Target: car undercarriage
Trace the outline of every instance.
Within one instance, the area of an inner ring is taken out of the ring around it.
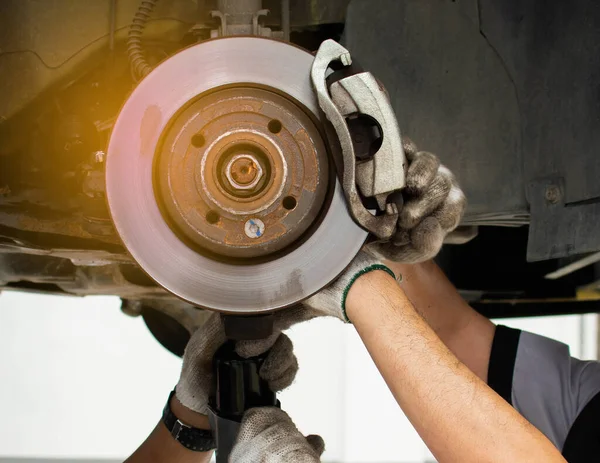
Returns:
[[[289,184],[279,207],[261,222],[241,221],[203,205],[200,219],[184,205],[202,201],[176,186],[185,184],[190,167],[180,167],[190,150],[176,144],[184,136],[197,149],[220,139],[209,115],[199,130],[190,121],[208,108],[229,108],[227,124],[249,124],[266,138],[287,127],[300,123],[315,144],[312,177],[324,180],[335,174],[319,156],[321,129],[308,97],[305,102],[293,75],[305,72],[321,43],[330,38],[344,44],[357,64],[373,73],[385,87],[402,132],[424,149],[437,154],[457,177],[470,202],[463,222],[437,260],[473,307],[489,317],[531,316],[600,311],[600,111],[599,82],[600,4],[591,0],[572,2],[529,0],[286,0],[241,1],[227,0],[112,0],[74,1],[4,0],[0,6],[0,289],[78,296],[113,295],[121,297],[125,314],[142,315],[156,338],[171,351],[181,354],[191,330],[205,319],[205,312],[195,307],[227,309],[233,302],[209,298],[209,286],[193,289],[205,299],[186,295],[178,270],[192,272],[182,256],[190,249],[215,266],[199,280],[206,281],[223,265],[221,257],[240,259],[230,280],[218,280],[238,299],[256,300],[246,258],[270,266],[276,254],[283,280],[288,279],[282,248],[313,250],[315,260],[327,250],[315,248],[307,235],[311,220],[321,228],[332,222],[326,236],[345,252],[356,253],[362,230],[349,237],[344,217],[327,215],[321,205],[336,202],[336,191]],[[222,163],[234,177],[214,186],[225,204],[232,195],[249,205],[259,194],[269,195],[269,175],[284,168],[262,160],[281,150],[276,146],[254,153],[257,141],[244,135],[242,148],[230,152],[224,143]],[[180,240],[166,251],[152,233],[157,231],[137,199],[142,191],[128,146],[145,150],[140,130],[162,139],[147,150],[162,153],[159,162],[169,174],[145,186],[150,193],[164,187],[159,213],[176,224]],[[275,218],[302,210],[303,215],[261,247],[244,244],[254,236],[237,231],[239,226],[255,226],[259,237]],[[134,112],[144,93],[164,112],[185,119],[161,118],[144,107]],[[269,108],[255,109],[251,120],[239,119],[240,98],[248,109],[258,100],[271,102]],[[320,278],[329,280],[346,265],[339,255],[318,265],[336,262]],[[217,222],[231,227],[223,248],[213,226]],[[246,183],[246,161],[265,167]],[[204,88],[190,87],[195,80],[212,83]],[[294,138],[291,142],[306,149],[307,141]],[[224,75],[220,60],[230,63]],[[302,287],[304,298],[315,292]]]

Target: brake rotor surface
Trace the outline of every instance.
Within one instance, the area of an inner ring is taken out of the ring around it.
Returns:
[[[291,306],[322,289],[342,272],[361,248],[367,235],[349,216],[340,183],[328,172],[327,153],[319,128],[319,108],[309,77],[314,56],[290,44],[261,38],[233,37],[208,41],[181,51],[158,66],[139,84],[122,109],[112,133],[107,156],[107,195],[113,222],[126,248],[142,269],[166,290],[196,306],[229,313],[251,314]]]

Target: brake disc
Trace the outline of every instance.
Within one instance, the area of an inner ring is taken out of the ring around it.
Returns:
[[[368,235],[350,218],[342,189],[329,164],[331,158],[323,133],[318,103],[309,78],[314,56],[290,44],[261,38],[233,37],[204,42],[182,51],[162,63],[139,84],[122,109],[112,133],[107,156],[107,195],[113,222],[126,248],[142,269],[161,286],[182,299],[200,307],[230,313],[256,313],[291,306],[312,295],[334,280],[354,258]]]

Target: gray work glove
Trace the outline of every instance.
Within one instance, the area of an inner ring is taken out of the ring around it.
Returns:
[[[324,449],[324,443],[321,437],[313,435],[304,437],[300,432],[286,413],[278,408],[269,407],[250,409],[244,416],[236,443],[229,458],[229,463],[320,463],[320,456]]]
[[[406,185],[402,193],[403,203],[399,217],[397,231],[389,242],[375,242],[368,245],[367,250],[382,259],[405,263],[416,263],[431,259],[438,254],[447,235],[459,225],[466,208],[467,201],[454,176],[445,166],[441,165],[439,158],[433,154],[418,150],[415,144],[408,138],[403,138],[403,144],[405,153],[409,163],[406,179]]]
[[[213,381],[212,359],[216,351],[226,340],[223,325],[219,313],[213,313],[208,318],[204,325],[195,332],[188,343],[184,352],[182,372],[176,388],[176,397],[187,408],[202,414],[207,414],[209,398]],[[266,340],[237,342],[236,347],[237,354],[246,358],[262,354],[272,347],[259,372],[260,376],[267,381],[272,391],[277,392],[288,387],[293,381],[298,369],[298,363],[293,351],[291,340],[285,335],[281,333],[280,325],[276,325],[273,335]]]

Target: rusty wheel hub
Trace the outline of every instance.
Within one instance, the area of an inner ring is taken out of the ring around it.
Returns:
[[[157,160],[157,194],[162,201],[165,217],[176,233],[201,250],[208,250],[217,255],[238,258],[252,258],[270,255],[289,247],[307,232],[322,210],[329,181],[327,150],[315,123],[300,106],[272,91],[260,88],[240,87],[214,91],[197,99],[176,117],[168,130]],[[261,223],[260,229],[254,230],[253,224]]]

